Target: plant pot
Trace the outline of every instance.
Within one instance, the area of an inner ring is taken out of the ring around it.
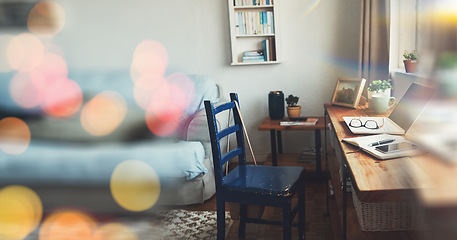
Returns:
[[[419,61],[417,60],[406,60],[402,61],[404,62],[406,73],[413,73],[417,72],[417,68]]]
[[[300,117],[301,111],[301,106],[287,106],[287,111],[289,119],[290,118],[296,118]]]

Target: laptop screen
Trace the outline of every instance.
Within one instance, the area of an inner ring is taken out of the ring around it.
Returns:
[[[395,108],[390,115],[389,118],[395,122],[407,132],[410,127],[416,120],[419,116],[426,105],[435,93],[435,89],[416,83],[412,83]]]

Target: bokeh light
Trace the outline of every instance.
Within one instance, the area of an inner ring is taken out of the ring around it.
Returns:
[[[185,97],[184,92],[180,87],[174,84],[168,84],[164,84],[151,94],[151,102],[146,112],[145,119],[147,126],[150,131],[156,135],[161,136],[167,136],[173,133],[178,127],[183,115],[184,109],[186,105]]]
[[[30,145],[31,137],[31,133],[29,128],[27,124],[22,120],[18,118],[14,117],[8,117],[0,120],[0,149],[4,151],[5,153],[10,154],[17,155],[22,153],[27,150],[28,146]]]
[[[31,72],[31,78],[33,83],[39,90],[44,91],[50,88],[52,88],[61,84],[67,79],[68,72],[68,68],[66,63],[64,59],[60,56],[54,53],[46,53],[43,58],[43,60],[39,66]]]
[[[54,36],[62,30],[65,24],[65,12],[62,6],[58,3],[54,1],[40,1],[31,9],[28,15],[27,22],[28,29],[33,33],[41,36],[45,36],[50,37]]]
[[[44,101],[41,107],[45,113],[46,113],[50,116],[57,117],[68,117],[72,116],[78,112],[82,105],[83,99],[82,91],[77,83],[69,79],[60,84],[49,89],[45,92]]]
[[[164,76],[168,63],[168,54],[164,46],[160,43],[154,40],[144,40],[137,46],[134,52],[131,69],[132,79],[136,81],[137,76],[141,76],[156,77]]]
[[[171,92],[173,92],[173,96],[174,102],[179,108],[183,110],[186,109],[195,96],[195,89],[194,82],[186,75],[182,73],[173,73],[167,77],[167,81],[171,84]]]
[[[17,72],[11,80],[10,85],[10,93],[11,97],[16,104],[23,108],[33,108],[39,106],[42,102],[44,97],[42,91],[39,91],[35,85],[32,80],[32,76],[30,72]]]
[[[145,120],[149,130],[156,135],[163,136],[167,136],[175,132],[178,127],[181,120],[185,115],[185,110],[194,97],[194,85],[187,75],[180,73],[175,73],[165,78],[157,78],[157,79],[146,77],[139,78],[135,83],[134,94],[137,104],[146,111]]]
[[[28,33],[22,33],[17,36],[13,37],[8,46],[7,53],[7,57],[8,61],[13,69],[20,71],[29,71],[37,67],[42,61],[44,54],[44,47],[42,41],[36,36],[32,34]]]
[[[46,218],[40,228],[39,235],[39,240],[62,240],[85,239],[90,240],[94,238],[94,236],[97,226],[96,221],[89,215],[83,212],[75,210],[63,210],[53,213]]]
[[[44,42],[44,46],[46,54],[47,53],[51,53],[56,54],[63,58],[64,58],[65,54],[65,51],[59,46],[50,41],[46,41],[48,42]]]
[[[136,102],[143,110],[147,110],[151,104],[152,99],[155,94],[160,94],[160,88],[166,87],[167,82],[166,81],[164,77],[148,77],[144,76],[139,78],[138,79],[135,83],[134,88],[134,97]]]
[[[0,72],[8,72],[13,70],[9,62],[8,63],[7,52],[8,46],[10,42],[13,38],[14,36],[10,34],[0,34]]]
[[[0,239],[22,240],[38,226],[41,220],[43,213],[42,204],[38,195],[32,190],[26,187],[17,185],[13,185],[2,188],[0,191]]]
[[[114,199],[122,208],[131,211],[143,211],[148,209],[155,205],[160,195],[160,189],[161,189],[159,177],[153,168],[145,162],[137,160],[126,160],[118,165],[113,172],[111,177],[110,184],[111,192]]]
[[[152,95],[151,102],[148,107],[147,112],[156,116],[161,119],[165,121],[169,120],[173,120],[170,115],[180,116],[187,105],[183,89],[178,86],[174,84],[164,84],[159,88]]]
[[[90,134],[97,136],[104,136],[109,134],[116,130],[123,121],[127,113],[127,105],[124,99],[119,93],[111,91],[106,91],[99,94],[89,101],[85,105],[82,109],[81,114],[81,123],[83,128]]]
[[[150,131],[156,135],[163,136],[167,136],[175,132],[184,116],[183,114],[185,110],[194,96],[194,85],[186,75],[181,73],[175,73],[165,78],[165,73],[168,63],[168,54],[164,46],[160,43],[154,40],[143,40],[135,49],[130,70],[131,79],[135,82],[134,89],[134,97],[136,102],[142,109],[146,111],[145,118],[146,123]]]
[[[179,120],[181,115],[176,111],[170,111],[173,109],[169,109],[171,110],[166,114],[164,113],[163,112],[160,118],[156,115],[150,112],[147,112],[145,116],[145,120],[148,128],[152,133],[158,136],[168,136],[175,132],[177,129],[179,125]]]
[[[121,240],[119,239],[126,240],[137,240],[138,238],[135,233],[134,233],[125,225],[121,223],[117,223],[116,222],[112,223],[108,223],[101,226],[96,230],[95,236],[94,240]]]

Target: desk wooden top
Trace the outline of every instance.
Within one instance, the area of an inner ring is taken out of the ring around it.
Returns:
[[[370,155],[362,151],[357,151],[357,148],[341,141],[343,138],[354,137],[358,135],[353,135],[343,120],[343,116],[382,116],[382,115],[371,113],[370,110],[363,108],[352,109],[326,104],[325,107],[328,113],[343,152],[343,155],[349,167],[352,179],[355,184],[355,189],[361,201],[368,202],[410,201],[416,199],[415,192],[417,189],[427,187],[428,182],[423,180],[427,177],[422,168],[411,158],[407,157],[388,160],[377,160]]]
[[[317,118],[318,122],[314,125],[307,125],[287,126],[282,126],[281,127],[280,122],[284,120],[272,120],[268,117],[266,117],[259,126],[258,129],[260,131],[264,131],[275,130],[279,131],[296,130],[313,130],[318,129],[322,130],[326,128],[325,123],[325,118],[323,117],[308,117],[311,118]],[[327,125],[329,123],[328,119],[327,121]]]

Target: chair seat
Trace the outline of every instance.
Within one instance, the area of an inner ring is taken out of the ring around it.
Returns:
[[[304,167],[284,166],[270,166],[248,165],[243,165],[237,167],[231,171],[228,175],[224,177],[223,187],[229,190],[260,193],[265,194],[274,195],[279,197],[284,196],[288,196],[294,192],[294,186],[304,170]]]

